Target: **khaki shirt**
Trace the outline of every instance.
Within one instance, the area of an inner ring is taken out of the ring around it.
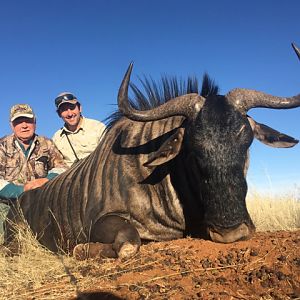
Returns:
[[[62,156],[51,140],[45,137],[35,135],[34,139],[29,150],[28,156],[26,157],[17,140],[14,134],[11,134],[0,139],[0,190],[9,183],[13,183],[17,185],[23,185],[30,181],[35,179],[47,177],[48,174],[53,173],[59,174],[63,172],[67,169],[67,165],[64,162]]]
[[[76,161],[76,157],[70,145],[71,144],[78,158],[82,159],[89,155],[96,148],[100,141],[105,131],[105,126],[102,122],[95,120],[82,117],[80,127],[76,131],[72,132],[68,130],[65,126],[57,131],[52,138],[55,144],[63,156],[64,160],[69,167]],[[68,134],[69,142],[67,136]]]

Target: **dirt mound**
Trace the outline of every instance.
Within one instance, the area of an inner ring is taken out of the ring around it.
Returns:
[[[151,243],[142,246],[140,252],[133,258],[126,261],[118,260],[96,259],[86,264],[80,265],[69,279],[77,289],[71,292],[62,281],[58,286],[50,285],[34,292],[34,297],[29,299],[159,299],[259,299],[264,300],[277,299],[300,299],[300,230],[292,232],[285,231],[270,233],[257,233],[251,240],[238,242],[230,244],[218,244],[208,241],[193,239],[189,238],[167,242]]]

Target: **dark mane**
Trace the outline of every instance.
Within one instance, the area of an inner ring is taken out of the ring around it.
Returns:
[[[186,94],[197,93],[204,97],[211,95],[215,95],[219,93],[219,88],[206,72],[203,76],[201,91],[199,89],[199,80],[195,77],[188,77],[187,81],[174,77],[162,76],[160,82],[155,82],[151,77],[149,78],[144,77],[143,79],[139,78],[141,84],[144,92],[134,84],[130,82],[130,88],[133,96],[128,98],[132,107],[138,110],[148,110],[158,106],[168,101],[173,98]],[[108,129],[124,115],[118,110],[105,119]]]

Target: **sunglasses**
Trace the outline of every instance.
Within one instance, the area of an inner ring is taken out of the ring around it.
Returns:
[[[77,98],[72,94],[64,94],[66,95],[58,96],[55,100],[55,105],[58,107],[62,102],[66,102],[72,100],[77,100]]]

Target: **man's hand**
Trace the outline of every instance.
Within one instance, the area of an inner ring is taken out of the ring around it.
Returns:
[[[40,179],[36,179],[28,182],[24,185],[24,191],[26,191],[37,188],[45,184],[45,183],[49,181],[49,179],[45,178],[38,178]]]

